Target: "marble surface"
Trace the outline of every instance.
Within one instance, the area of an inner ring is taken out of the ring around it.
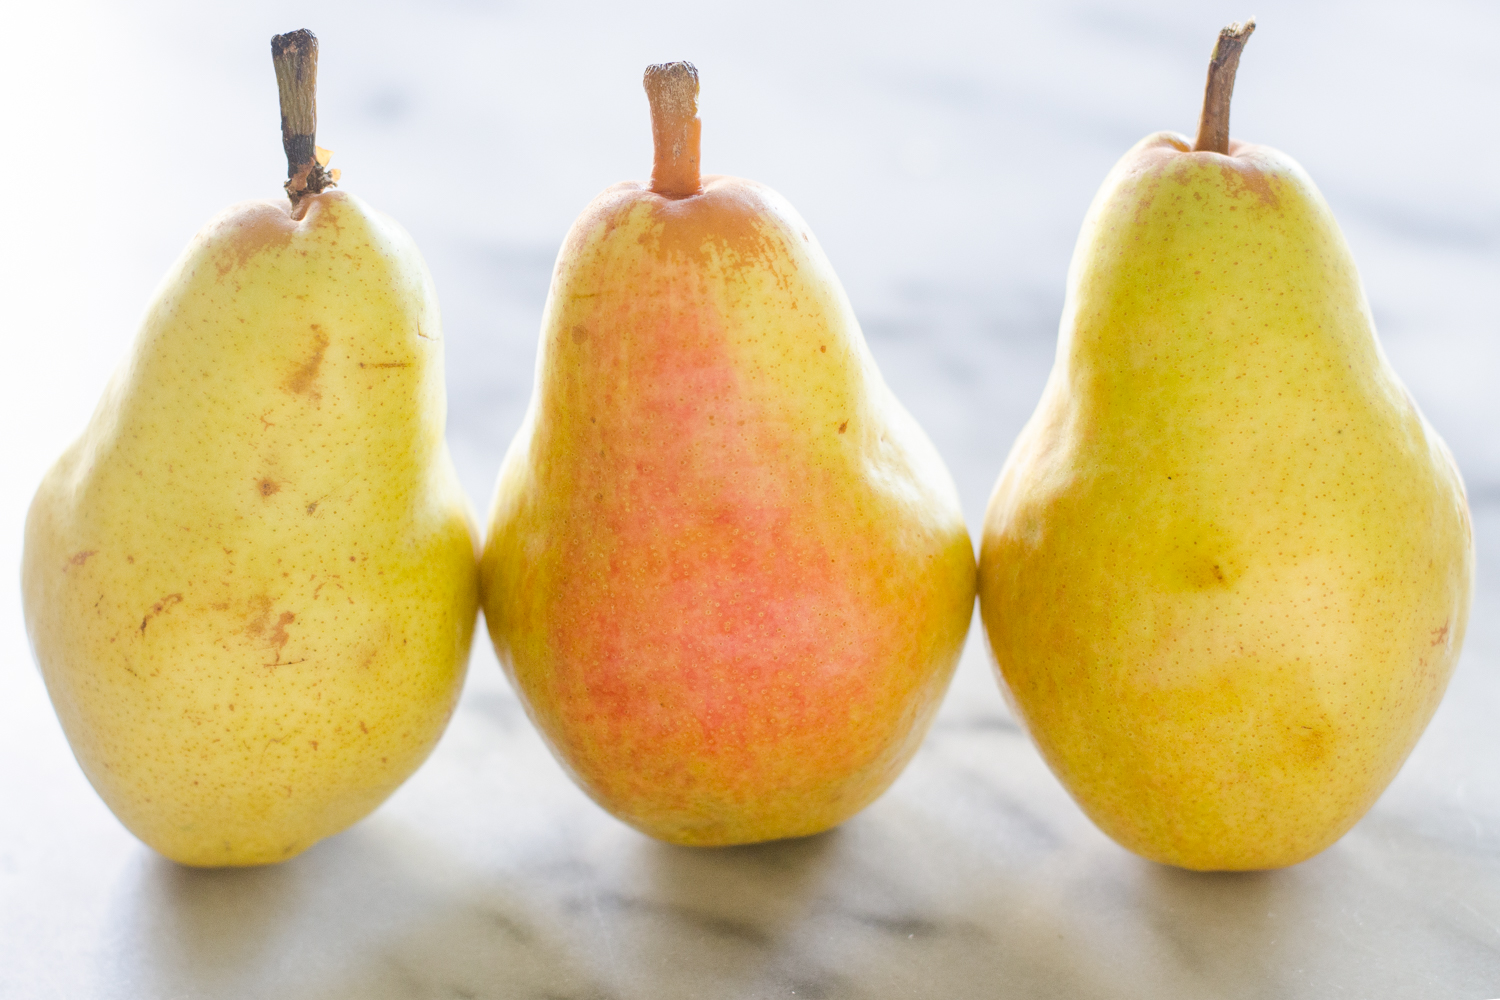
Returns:
[[[82,427],[151,290],[192,232],[229,200],[272,195],[282,171],[266,38],[306,24],[323,38],[320,142],[333,149],[347,186],[406,224],[428,256],[444,306],[450,385],[450,439],[466,486],[480,508],[529,394],[537,325],[553,256],[571,218],[602,187],[649,171],[650,142],[639,74],[647,62],[692,57],[702,70],[705,168],[762,179],[799,206],[839,270],[886,377],[933,437],[957,478],[972,525],[1049,368],[1069,252],[1086,205],[1112,162],[1138,137],[1164,126],[1191,131],[1214,30],[1250,12],[1260,16],[1236,92],[1235,131],[1296,155],[1329,197],[1359,260],[1388,354],[1466,471],[1480,552],[1479,588],[1466,650],[1442,708],[1393,786],[1351,834],[1319,857],[1283,872],[1200,876],[1139,861],[1094,830],[1051,776],[1005,709],[976,631],[931,737],[891,792],[839,830],[805,840],[726,850],[675,849],[646,839],[603,814],[569,783],[531,729],[481,637],[454,724],[427,765],[372,817],[275,869],[194,872],[161,860],[117,825],[73,763],[28,654],[13,582],[0,621],[0,998],[852,998],[925,997],[1151,998],[1500,997],[1500,469],[1499,400],[1500,144],[1491,125],[1500,82],[1490,43],[1500,26],[1493,2],[1261,4],[1253,11],[1168,0],[900,7],[770,2],[749,6],[449,3],[263,3],[239,12],[202,4],[38,5],[3,15],[11,45],[0,69],[10,125],[0,278],[6,341],[0,565],[18,565],[23,512],[41,472]]]

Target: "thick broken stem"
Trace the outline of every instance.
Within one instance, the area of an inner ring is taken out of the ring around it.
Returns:
[[[698,76],[696,68],[687,61],[648,66],[643,80],[650,104],[655,152],[651,187],[652,191],[670,198],[688,197],[701,192],[700,157],[701,122],[697,117]]]
[[[306,28],[272,37],[271,45],[280,101],[283,143],[288,163],[288,178],[285,188],[295,210],[304,195],[318,193],[335,183],[336,176],[319,163],[315,140],[317,119],[316,110],[316,88],[318,45],[316,36]]]
[[[1198,132],[1193,145],[1193,151],[1206,151],[1227,154],[1229,149],[1229,126],[1231,101],[1235,79],[1242,51],[1248,39],[1255,29],[1253,17],[1240,24],[1233,24],[1221,30],[1210,62]]]

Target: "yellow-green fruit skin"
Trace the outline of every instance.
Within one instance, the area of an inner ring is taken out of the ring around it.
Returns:
[[[1012,450],[986,513],[980,559],[981,612],[1004,691],[1054,772],[1094,822],[1122,845],[1148,858],[1191,869],[1272,869],[1300,862],[1332,844],[1367,811],[1404,762],[1442,696],[1460,649],[1470,605],[1474,560],[1471,524],[1460,473],[1383,357],[1352,256],[1328,207],[1300,166],[1271,148],[1234,144],[1229,155],[1190,152],[1182,136],[1164,133],[1145,138],[1115,167],[1088,212],[1071,267],[1056,364],[1036,412]]]
[[[955,489],[936,451],[884,384],[833,270],[798,214],[771,190],[738,178],[709,177],[700,195],[672,200],[630,183],[602,193],[575,223],[559,256],[543,324],[536,393],[499,476],[480,570],[486,621],[502,664],[559,761],[594,799],[620,819],[661,840],[704,847],[810,835],[841,823],[883,793],[914,754],[942,699],[967,633],[975,597],[975,559]]]
[[[324,192],[294,222],[285,203],[249,202],[226,210],[197,235],[156,292],[128,361],[113,379],[85,433],[44,477],[27,518],[23,572],[25,618],[34,653],[67,737],[85,774],[125,827],[170,859],[196,866],[253,865],[286,859],[371,812],[425,759],[445,727],[460,689],[477,614],[477,572],[473,523],[443,442],[445,405],[438,309],[429,274],[406,232],[347,193]]]

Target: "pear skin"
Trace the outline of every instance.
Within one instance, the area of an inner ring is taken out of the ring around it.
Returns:
[[[351,195],[331,190],[304,198],[294,221],[289,203],[253,202],[231,207],[200,231],[155,294],[128,362],[113,379],[87,430],[45,477],[28,515],[23,571],[25,617],[34,652],[67,737],[87,777],[124,825],[161,854],[188,865],[252,865],[286,859],[371,812],[424,760],[443,731],[460,690],[477,610],[476,546],[471,519],[443,440],[445,405],[438,307],[427,270],[405,231]]]
[[[681,844],[724,845],[806,835],[832,827],[866,806],[894,780],[916,749],[942,698],[967,631],[974,595],[974,557],[952,482],[929,441],[884,385],[839,282],[804,221],[775,192],[747,180],[697,176],[694,117],[689,178],[665,194],[633,182],[607,189],[576,221],[559,254],[544,317],[535,395],[499,476],[480,570],[489,632],[509,677],[554,753],[583,789],[616,817],[659,839]],[[658,179],[667,137],[658,118]]]
[[[1268,869],[1298,863],[1331,845],[1366,812],[1396,773],[1438,705],[1461,647],[1470,604],[1475,555],[1464,489],[1453,461],[1388,364],[1379,346],[1359,276],[1334,216],[1304,171],[1287,156],[1262,146],[1231,142],[1227,154],[1194,150],[1184,136],[1164,132],[1143,139],[1111,172],[1088,213],[1072,262],[1056,363],[1037,410],[1012,450],[986,514],[980,560],[981,614],[1004,690],[1050,767],[1093,821],[1120,844],[1150,859],[1191,869]]]

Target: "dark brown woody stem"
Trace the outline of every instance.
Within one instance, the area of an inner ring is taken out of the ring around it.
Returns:
[[[1198,132],[1193,145],[1193,151],[1206,151],[1227,154],[1229,150],[1229,133],[1230,108],[1235,79],[1242,51],[1248,39],[1255,29],[1253,17],[1240,24],[1233,24],[1221,30],[1210,62]]]
[[[318,162],[316,144],[316,88],[318,45],[316,36],[306,28],[272,37],[271,46],[279,93],[283,143],[288,163],[288,180],[284,187],[295,209],[305,195],[318,193],[334,183],[335,177]]]

